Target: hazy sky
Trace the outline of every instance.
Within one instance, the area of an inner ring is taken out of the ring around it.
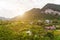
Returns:
[[[60,0],[0,0],[0,16],[4,17],[9,18],[19,15],[20,15],[26,11],[31,9],[34,8],[41,8],[48,3],[60,4]]]

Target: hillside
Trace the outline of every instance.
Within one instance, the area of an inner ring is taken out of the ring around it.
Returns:
[[[51,9],[55,11],[59,11],[60,13],[60,5],[56,4],[49,3],[45,5],[41,10],[43,11],[47,9]]]
[[[46,13],[44,13],[44,10],[46,10],[47,8],[50,8],[50,4],[48,5],[47,6],[49,6],[49,7],[46,7],[46,6],[41,9],[40,8],[34,8],[25,12],[24,15],[21,16],[21,15],[19,15],[11,19],[8,18],[5,18],[5,17],[0,17],[0,40],[60,40],[60,15],[58,15],[57,13],[56,14],[53,14],[53,13],[48,13],[46,14]],[[43,13],[41,13],[43,11]],[[51,6],[52,7],[52,6]],[[55,7],[55,6],[54,7]],[[43,9],[43,10],[42,10]],[[57,11],[57,10],[56,11]],[[57,19],[57,20],[56,20]],[[3,20],[3,21],[2,21]]]
[[[48,19],[52,20],[57,19],[59,20],[60,19],[60,15],[56,14],[51,14],[53,13],[49,14],[41,13],[41,11],[43,11],[47,9],[51,9],[56,11],[60,11],[60,5],[52,4],[49,3],[45,5],[42,9],[38,8],[34,8],[24,13],[23,17],[18,16],[12,19],[15,20],[43,20]]]

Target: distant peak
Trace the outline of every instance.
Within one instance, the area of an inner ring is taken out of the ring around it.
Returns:
[[[42,10],[51,9],[56,11],[60,11],[60,5],[51,3],[49,3],[45,5],[42,9]]]
[[[58,5],[60,4],[49,3],[45,4],[48,5]]]

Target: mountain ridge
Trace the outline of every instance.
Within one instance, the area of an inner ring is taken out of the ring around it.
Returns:
[[[59,11],[60,13],[60,5],[56,4],[49,3],[45,5],[41,10],[43,10],[44,12],[44,10],[49,8],[50,9],[51,9],[55,11]]]
[[[53,19],[55,18],[55,15],[51,14],[47,14],[43,13],[43,14],[40,12],[46,10],[44,9],[49,9],[49,8],[55,11],[59,11],[60,13],[60,5],[49,3],[45,5],[42,9],[38,8],[34,8],[30,10],[26,11],[22,17],[21,16],[17,16],[13,18],[9,19],[12,20],[34,20],[39,19],[37,20],[44,19],[50,19],[48,18]],[[7,18],[2,17],[4,18],[0,18],[0,19],[4,19],[3,20]],[[60,17],[59,15],[58,18]],[[49,16],[48,17],[48,15],[49,15]]]

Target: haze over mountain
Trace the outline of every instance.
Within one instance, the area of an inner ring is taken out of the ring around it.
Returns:
[[[59,19],[60,16],[58,14],[54,15],[55,14],[49,14],[41,13],[41,11],[43,11],[47,9],[51,9],[56,11],[60,11],[60,5],[48,3],[48,4],[45,5],[42,9],[38,8],[34,8],[24,13],[24,15],[22,17],[18,16],[13,19],[20,20],[18,19],[22,20],[20,19],[25,20],[34,20],[47,19],[56,19],[54,18]]]
[[[47,19],[60,19],[60,15],[56,14],[55,15],[51,13],[52,14],[48,14],[42,13],[40,12],[43,11],[47,9],[51,9],[57,11],[59,11],[60,13],[60,5],[48,3],[48,4],[45,5],[42,9],[38,8],[34,8],[30,10],[26,11],[22,17],[20,15],[13,18],[11,19],[14,20],[34,20]],[[3,19],[4,19],[4,18],[3,17]]]
[[[9,20],[11,18],[0,17],[0,20]]]

